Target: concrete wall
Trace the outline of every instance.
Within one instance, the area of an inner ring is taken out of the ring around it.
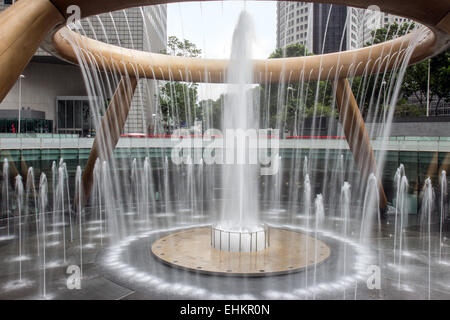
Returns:
[[[392,124],[390,136],[403,136],[426,137],[450,137],[450,122],[444,122],[440,121],[438,122],[395,122]],[[381,124],[368,123],[366,126],[368,131],[374,130],[374,132],[378,132],[381,128]]]
[[[114,44],[118,44],[119,38],[121,46],[147,51],[159,52],[166,47],[167,31],[166,25],[167,15],[167,5],[145,7],[141,13],[140,8],[132,8],[112,13],[114,24],[108,14],[101,15],[103,25],[95,17],[83,21],[84,32],[89,36]],[[22,107],[45,112],[45,119],[53,120],[54,130],[56,125],[56,96],[87,96],[84,81],[79,67],[60,63],[41,49],[38,49],[33,60],[38,62],[31,62],[23,72],[26,78],[22,80]],[[151,116],[154,112],[155,106],[153,97],[155,93],[153,81],[141,80],[135,94],[125,129],[125,133],[139,132],[145,134],[149,123],[153,123]],[[19,86],[19,80],[0,105],[0,109],[19,109]],[[0,0],[0,12],[8,7]],[[150,90],[146,90],[148,82]],[[143,21],[143,13],[145,18],[145,25]],[[107,35],[102,31],[104,27]],[[56,63],[44,63],[50,61]]]
[[[26,78],[22,80],[22,107],[45,112],[45,119],[53,121],[54,127],[56,124],[55,118],[56,104],[56,96],[87,96],[80,68],[76,66],[65,64],[58,64],[31,62],[26,68],[23,73]],[[0,105],[0,109],[18,109],[19,103],[19,79],[15,85]]]
[[[393,123],[392,123],[390,135],[392,137],[402,137],[406,136],[415,137],[450,137],[450,117],[439,116],[438,117],[403,118],[395,119]],[[327,135],[338,136],[345,136],[342,127],[338,121],[331,121],[327,118],[316,120],[315,124],[310,119],[306,119],[303,123],[303,131],[299,132],[299,135],[319,135],[323,136]],[[382,123],[366,123],[366,129],[373,138],[383,135],[382,127]],[[289,128],[292,128],[292,123],[289,123]],[[291,130],[288,134],[292,134]],[[314,127],[314,133],[312,130]]]

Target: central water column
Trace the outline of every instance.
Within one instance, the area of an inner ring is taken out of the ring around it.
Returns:
[[[224,152],[224,161],[222,173],[222,190],[223,204],[219,221],[212,229],[212,246],[217,249],[238,252],[258,251],[267,248],[269,240],[265,229],[259,222],[258,193],[258,184],[259,168],[257,157],[259,119],[257,107],[254,102],[252,91],[253,75],[252,48],[255,39],[253,21],[249,14],[243,10],[239,17],[238,22],[233,34],[230,61],[227,73],[227,90],[223,112]]]

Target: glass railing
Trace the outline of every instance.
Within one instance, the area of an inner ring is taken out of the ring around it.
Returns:
[[[380,141],[386,140],[389,141],[450,141],[450,137],[432,137],[414,136],[396,136],[392,137],[385,138],[381,137],[377,137],[371,140]]]
[[[23,133],[19,134],[15,133],[0,133],[0,139],[3,138],[47,138],[51,139],[54,138],[58,138],[62,139],[67,138],[71,139],[78,138],[87,138],[85,137],[81,137],[77,134],[64,134],[42,133]],[[380,141],[384,140],[391,141],[450,141],[450,136],[446,137],[442,136],[438,137],[411,136],[392,136],[387,138],[379,137],[374,138],[371,140]],[[170,135],[166,138],[170,139]],[[133,138],[131,137],[125,137],[128,138]]]
[[[79,138],[79,135],[75,134],[62,134],[42,133],[19,133],[21,134],[15,133],[0,133],[0,139],[3,138],[15,138],[19,139],[24,138],[46,138],[51,139],[58,138],[62,139],[67,138],[73,139],[74,138]]]

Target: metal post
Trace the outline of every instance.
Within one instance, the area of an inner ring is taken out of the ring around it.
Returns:
[[[386,120],[386,111],[387,113],[386,106],[386,83],[387,85],[386,81],[383,81],[381,85],[383,90],[383,121],[385,124]]]
[[[430,101],[430,75],[431,59],[429,59],[428,62],[428,71],[427,88],[427,115],[425,116],[429,117]]]
[[[242,233],[239,233],[239,252],[241,252],[241,241]]]
[[[287,90],[288,91],[287,95],[286,112],[287,114],[287,109],[289,102],[289,91],[291,91],[291,100],[295,99],[294,98],[294,91],[295,91],[292,87],[288,87]],[[293,135],[296,136],[297,134],[297,109],[296,107],[294,123]]]
[[[26,77],[24,75],[20,75],[19,78],[19,107],[18,124],[18,132],[17,130],[18,135],[20,134],[21,122],[21,118],[22,100],[22,79]]]

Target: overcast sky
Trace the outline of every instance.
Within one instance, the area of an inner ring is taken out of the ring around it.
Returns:
[[[256,43],[253,52],[253,58],[267,58],[275,48],[276,42],[276,2],[270,1],[257,2],[253,1],[213,1],[211,2],[189,2],[172,4],[168,4],[168,14],[167,27],[168,36],[174,35],[181,39],[187,39],[196,44],[198,48],[202,49],[202,56],[208,58],[229,58],[233,31],[237,22],[240,12],[245,9],[248,11],[253,18],[255,29]],[[206,85],[200,87],[199,93],[200,99],[211,98],[216,99],[223,91],[223,87],[218,85]]]

